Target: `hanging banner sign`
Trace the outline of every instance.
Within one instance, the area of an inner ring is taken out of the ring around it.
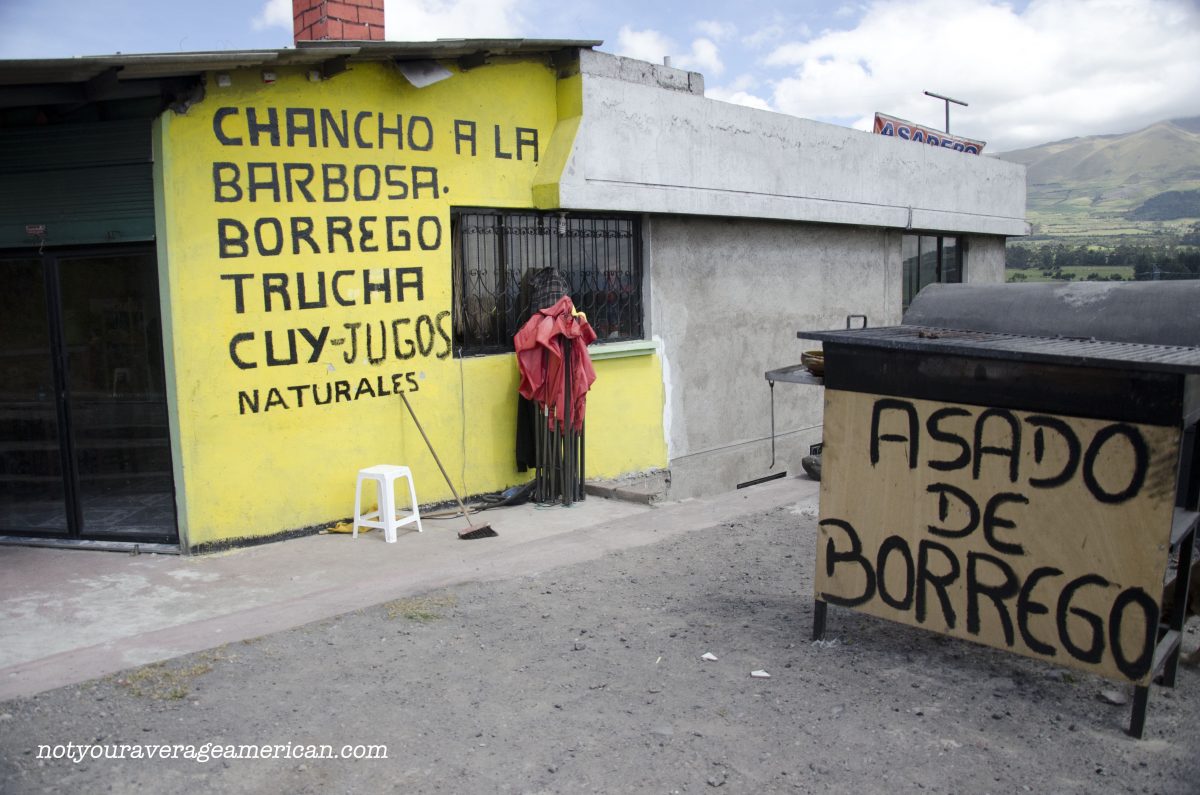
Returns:
[[[876,112],[874,123],[874,132],[881,135],[897,137],[903,139],[977,155],[982,152],[986,142],[951,135],[901,119]]]

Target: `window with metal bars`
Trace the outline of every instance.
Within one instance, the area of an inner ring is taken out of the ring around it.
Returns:
[[[545,284],[560,281],[578,310],[584,312],[602,342],[642,338],[643,329],[641,244],[639,219],[627,216],[546,212],[463,209],[452,212],[451,227],[453,268],[455,348],[457,356],[512,352],[514,334],[539,306],[556,290],[546,291]]]

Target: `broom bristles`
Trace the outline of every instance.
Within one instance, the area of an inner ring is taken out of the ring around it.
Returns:
[[[490,525],[471,526],[462,530],[458,534],[460,539],[465,540],[471,540],[490,537],[495,537],[499,535]]]

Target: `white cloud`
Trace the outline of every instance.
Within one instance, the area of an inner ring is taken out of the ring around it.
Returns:
[[[752,49],[758,49],[783,38],[789,32],[782,24],[774,23],[760,28],[750,35],[744,36],[741,40],[743,45]],[[807,25],[792,31],[793,35],[805,38],[811,35]]]
[[[778,46],[767,59],[768,65],[787,67],[795,72],[776,84],[773,101],[781,111],[812,118],[855,118],[864,128],[876,110],[941,127],[943,104],[922,94],[927,89],[965,100],[971,106],[951,108],[951,131],[991,141],[993,149],[1009,149],[1077,135],[1129,131],[1161,119],[1195,114],[1200,93],[1200,10],[1191,0],[1033,0],[1022,12],[996,0],[961,0],[953,5],[938,0],[875,0],[852,30],[822,32],[817,37]]]
[[[707,98],[728,102],[762,110],[774,110],[766,99],[743,90],[738,90],[730,88],[715,87],[706,89],[705,94]]]
[[[729,91],[749,91],[756,88],[759,82],[755,75],[751,73],[743,73],[733,80],[733,82],[728,84]]]
[[[628,26],[622,26],[618,33],[616,54],[659,64],[663,63],[664,56],[672,56],[674,67],[698,71],[717,76],[723,72],[725,68],[719,54],[719,49],[713,40],[705,38],[694,39],[688,52],[680,52],[675,41],[656,29],[636,30]]]
[[[737,29],[734,24],[712,20],[702,20],[694,24],[694,29],[705,37],[719,42],[731,38],[736,35]]]
[[[675,42],[655,29],[635,30],[627,26],[623,26],[619,29],[616,54],[654,63],[661,63],[664,56],[672,55],[675,48]]]
[[[725,67],[719,55],[718,46],[711,40],[704,37],[693,40],[690,52],[680,56],[678,60],[678,67],[713,75],[719,75],[723,73]]]
[[[387,38],[391,40],[416,41],[428,41],[440,38],[511,38],[521,36],[526,24],[521,10],[522,0],[392,0],[385,5],[385,26]]]
[[[292,0],[267,0],[260,12],[251,22],[252,27],[255,31],[275,27],[281,27],[290,31],[293,26],[293,11]]]

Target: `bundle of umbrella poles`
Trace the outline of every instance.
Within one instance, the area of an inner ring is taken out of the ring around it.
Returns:
[[[541,503],[559,503],[569,505],[584,498],[585,447],[584,442],[586,396],[596,377],[587,349],[597,336],[584,315],[576,310],[569,296],[563,295],[554,304],[536,310],[513,338],[520,374],[520,395],[534,404],[537,418],[533,425],[533,439],[535,462],[534,501]]]

